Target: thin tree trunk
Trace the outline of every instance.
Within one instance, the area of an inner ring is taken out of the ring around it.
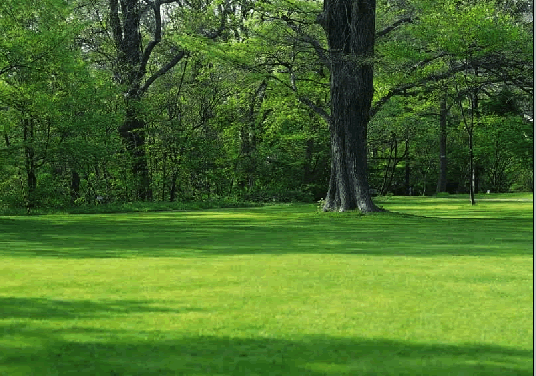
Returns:
[[[439,146],[440,150],[439,163],[439,175],[436,193],[446,192],[447,188],[447,121],[447,115],[448,111],[447,108],[446,95],[441,98],[440,103],[440,119],[439,123],[440,127],[439,132]]]
[[[399,161],[397,154],[398,152],[398,143],[396,137],[396,135],[393,131],[391,134],[391,141],[389,153],[389,157],[385,169],[381,191],[381,195],[386,195],[391,185],[394,174]]]
[[[241,130],[241,153],[244,157],[244,169],[245,176],[243,177],[244,181],[243,185],[246,186],[249,191],[251,191],[255,184],[257,171],[257,135],[258,131],[256,128],[258,115],[265,97],[266,91],[268,84],[266,80],[263,80],[259,85],[254,94],[252,95],[244,126]]]
[[[380,195],[384,196],[387,192],[387,185],[388,177],[392,162],[393,156],[392,157],[393,149],[393,144],[391,143],[389,151],[389,157],[387,158],[387,162],[385,167],[384,170],[381,189],[380,190]]]
[[[170,197],[169,201],[173,203],[176,199],[177,184],[176,184],[178,177],[178,172],[176,171],[172,174],[171,183],[170,193]]]
[[[475,174],[474,181],[474,190],[475,194],[478,194],[480,189],[480,175],[481,169],[479,165],[475,162],[475,166],[474,170]]]
[[[314,147],[315,143],[313,138],[309,138],[306,142],[305,155],[303,165],[303,170],[302,185],[305,186],[311,183],[314,178],[312,175],[314,171],[313,166],[313,155]]]
[[[479,106],[479,97],[478,88],[474,89],[472,104],[471,129],[469,137],[469,142],[471,165],[471,204],[475,206],[475,192],[476,194],[478,189],[476,180],[477,176],[476,166],[474,158],[474,133],[475,125],[478,125],[480,117]],[[477,68],[475,68],[475,75],[477,78],[479,73]]]
[[[469,148],[470,170],[470,199],[471,205],[475,205],[475,172],[474,161],[473,140],[473,131],[472,126],[471,128],[468,133],[469,133]]]
[[[409,144],[409,140],[407,137],[405,144],[405,188],[406,194],[407,196],[411,196],[413,192],[412,193],[411,182],[411,170],[410,161]]]
[[[474,155],[474,151],[473,147],[474,143],[474,137],[475,118],[476,112],[478,108],[478,92],[475,88],[472,93],[468,97],[470,105],[470,119],[468,120],[468,116],[465,111],[463,105],[462,99],[457,100],[460,107],[461,114],[464,124],[464,126],[468,134],[469,152],[469,181],[470,199],[471,205],[475,205],[475,178]]]
[[[37,183],[35,152],[33,147],[34,135],[34,120],[29,118],[23,120],[23,134],[25,157],[26,180],[27,186],[26,207],[28,214],[35,206],[35,194]]]
[[[373,91],[373,57],[375,37],[375,0],[344,1],[338,0],[324,0],[324,14],[320,18],[327,35],[330,52],[330,62],[331,80],[330,84],[331,104],[330,129],[331,139],[331,172],[329,188],[324,208],[325,211],[344,211],[357,209],[363,212],[381,211],[372,201],[369,191],[367,163],[367,126],[369,121]]]
[[[71,174],[71,183],[70,187],[71,205],[73,205],[80,196],[80,177],[77,171],[72,169]]]
[[[167,154],[165,153],[163,153],[162,164],[162,178],[161,197],[161,201],[165,201],[166,182],[167,176]]]
[[[10,148],[11,146],[10,139],[8,134],[6,130],[4,128],[4,133],[3,131],[5,143],[7,148]]]

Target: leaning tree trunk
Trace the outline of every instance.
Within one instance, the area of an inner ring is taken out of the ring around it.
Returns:
[[[321,21],[327,35],[330,50],[331,66],[331,81],[330,85],[331,103],[331,174],[329,187],[324,208],[325,211],[344,211],[357,209],[363,212],[381,211],[372,201],[369,191],[367,163],[367,125],[369,120],[373,93],[373,56],[375,37],[375,0],[325,0]]]

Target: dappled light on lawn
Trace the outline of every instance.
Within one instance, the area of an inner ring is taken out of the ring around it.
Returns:
[[[0,375],[186,375],[190,376],[281,375],[311,376],[342,375],[532,375],[533,352],[532,216],[528,202],[478,204],[479,214],[457,199],[441,200],[395,197],[377,201],[391,212],[362,215],[355,213],[319,213],[314,205],[286,205],[257,208],[198,211],[86,215],[59,215],[0,218]]]

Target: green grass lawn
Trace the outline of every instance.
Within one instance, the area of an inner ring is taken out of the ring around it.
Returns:
[[[495,196],[471,208],[466,198],[434,198],[394,197],[377,199],[390,212],[362,216],[357,213],[318,213],[315,205],[290,205],[183,212],[0,217],[0,375],[211,375],[412,375],[533,375],[533,203],[513,196]]]

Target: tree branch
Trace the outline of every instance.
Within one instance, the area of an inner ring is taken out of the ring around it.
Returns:
[[[322,107],[318,106],[312,102],[309,98],[298,96],[298,100],[302,103],[306,105],[326,121],[327,124],[329,125],[331,121],[331,117],[328,112],[323,109]]]
[[[161,41],[161,19],[160,8],[161,2],[157,0],[156,2],[152,2],[147,4],[152,8],[154,14],[155,20],[155,28],[153,36],[153,40],[150,41],[144,51],[141,61],[138,74],[140,78],[145,74],[148,61],[153,50]]]
[[[300,30],[299,26],[293,20],[288,17],[284,15],[280,18],[301,38],[299,40],[306,43],[310,44],[314,49],[321,62],[326,66],[330,67],[330,60],[324,48],[323,48],[318,40]]]
[[[415,88],[423,86],[429,82],[442,80],[448,78],[457,73],[464,71],[467,67],[463,64],[450,66],[452,67],[446,71],[442,73],[436,74],[432,74],[414,82],[400,85],[391,89],[386,95],[381,98],[371,107],[370,116],[371,118],[380,110],[383,105],[389,101],[393,96],[402,95],[406,90]]]
[[[300,96],[297,92],[297,88],[292,86],[292,85],[285,82],[276,76],[270,74],[265,77],[273,79],[277,81],[295,93],[298,100],[303,104],[307,106],[326,121],[327,124],[330,124],[331,120],[331,117],[328,112],[321,107],[316,105],[313,101],[306,97]]]
[[[175,66],[181,59],[188,54],[183,50],[175,55],[170,61],[147,79],[143,86],[139,91],[140,95],[141,94],[145,93],[153,82],[161,76],[163,75]]]
[[[376,37],[377,39],[382,37],[386,35],[397,28],[401,25],[407,23],[413,23],[414,21],[415,20],[411,17],[407,17],[397,21],[391,25],[376,33]]]
[[[226,19],[229,13],[230,13],[229,8],[229,0],[226,0],[224,4],[219,4],[219,9],[221,16],[219,28],[205,35],[204,36],[209,39],[213,40],[217,38],[222,34],[226,27]]]

